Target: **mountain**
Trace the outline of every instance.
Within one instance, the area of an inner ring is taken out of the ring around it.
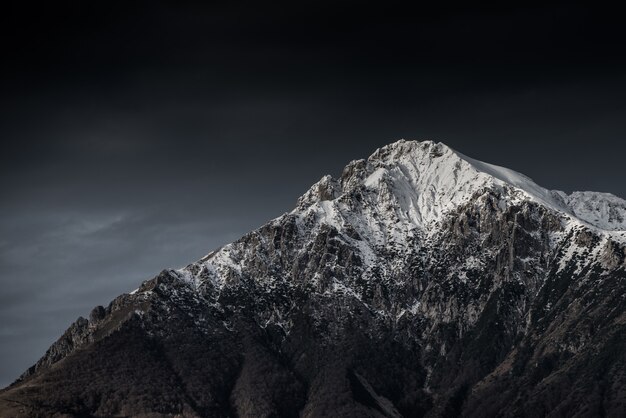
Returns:
[[[129,294],[120,295],[108,307],[95,307],[87,319],[80,317],[34,366],[0,394],[0,417],[86,416],[191,417],[215,416],[452,417],[623,416],[626,406],[626,201],[610,194],[589,192],[566,193],[544,189],[517,172],[471,159],[440,143],[402,140],[376,150],[368,159],[349,162],[338,179],[326,175],[298,200],[296,208],[180,270],[165,270]]]

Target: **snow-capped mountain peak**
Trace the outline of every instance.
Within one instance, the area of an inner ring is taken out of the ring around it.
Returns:
[[[493,184],[493,177],[478,170],[460,155],[442,143],[409,141],[402,140],[378,149],[367,160],[354,160],[345,167],[340,178],[336,180],[329,176],[325,176],[308,191],[299,201],[297,212],[319,203],[332,200],[341,211],[342,204],[355,199],[365,212],[372,211],[383,217],[397,217],[418,227],[422,227],[438,219],[448,210],[468,200],[478,191]]]
[[[399,141],[347,165],[338,179],[326,175],[301,197],[296,208],[180,270],[166,270],[130,294],[118,297],[107,307],[96,307],[87,319],[81,317],[11,389],[0,393],[0,416],[27,416],[16,412],[30,405],[50,405],[50,416],[74,411],[79,416],[165,416],[232,416],[452,416],[568,416],[603,405],[602,416],[623,416],[626,313],[626,202],[610,194],[587,192],[566,193],[544,189],[522,174],[467,157],[438,142]]]
[[[301,196],[294,210],[272,221],[271,225],[290,225],[301,242],[308,242],[330,229],[356,249],[360,258],[365,266],[377,265],[381,252],[390,247],[409,251],[416,241],[427,242],[430,236],[439,234],[442,225],[457,218],[467,205],[485,205],[488,199],[501,215],[516,206],[533,205],[549,212],[560,225],[555,231],[568,231],[580,227],[591,228],[620,242],[626,242],[626,202],[612,195],[588,192],[578,192],[568,195],[564,192],[545,189],[526,176],[512,170],[472,159],[441,143],[401,140],[378,149],[366,159],[355,160],[346,165],[339,179],[326,175]],[[179,271],[180,275],[197,286],[208,283],[220,290],[227,281],[245,277],[240,264],[249,256],[241,245],[233,243],[214,251],[199,261]],[[246,235],[242,240],[256,240],[260,230]],[[556,236],[550,239],[557,243],[561,238]]]
[[[352,195],[367,194],[364,204],[393,208],[399,219],[408,221],[418,228],[439,220],[452,209],[471,200],[476,194],[486,190],[498,190],[504,197],[502,204],[517,203],[523,200],[531,200],[569,217],[603,230],[615,231],[626,230],[626,201],[610,194],[590,192],[576,192],[570,195],[560,191],[549,190],[540,186],[528,177],[513,170],[476,160],[456,151],[444,144],[431,141],[411,141],[401,140],[378,149],[366,159],[352,161],[344,169],[339,180],[326,175],[299,199],[296,212],[325,201],[345,201]]]

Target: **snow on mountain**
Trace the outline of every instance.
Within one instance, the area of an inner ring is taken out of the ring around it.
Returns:
[[[626,239],[626,201],[610,194],[590,192],[576,192],[570,195],[563,192],[545,189],[526,176],[512,170],[472,159],[441,143],[401,140],[377,150],[366,160],[357,160],[347,164],[339,180],[326,175],[300,198],[297,207],[292,213],[302,217],[312,212],[317,214],[317,220],[339,228],[348,224],[367,237],[374,236],[376,242],[406,242],[406,237],[418,232],[426,233],[433,230],[430,224],[439,222],[455,208],[472,200],[476,195],[488,190],[497,190],[502,196],[500,206],[518,204],[523,201],[533,201],[550,209],[574,226],[582,223],[609,233],[616,239],[622,241]],[[355,213],[354,195],[363,200],[357,202],[358,209]]]
[[[296,208],[180,270],[166,270],[128,295],[122,295],[105,307],[96,307],[87,319],[81,317],[7,393],[0,392],[0,416],[30,416],[13,413],[28,404],[55,412],[75,411],[77,416],[296,416],[492,416],[575,416],[574,412],[604,405],[603,416],[620,416],[624,403],[624,368],[626,309],[626,202],[610,194],[587,192],[567,193],[547,190],[520,173],[466,157],[441,143],[402,141],[377,149],[369,158],[350,162],[337,179],[326,175],[298,199]]]
[[[526,176],[512,170],[472,159],[441,143],[401,140],[378,149],[366,159],[354,160],[347,165],[338,180],[327,174],[309,189],[298,201],[295,209],[273,221],[277,226],[288,217],[294,218],[300,240],[305,242],[315,236],[321,228],[330,227],[339,232],[342,240],[358,250],[365,266],[373,266],[378,262],[381,250],[387,247],[406,248],[418,237],[425,238],[439,232],[439,226],[449,216],[454,216],[455,209],[489,192],[495,192],[499,197],[497,204],[501,210],[526,202],[533,202],[550,210],[562,221],[564,233],[554,232],[553,242],[557,243],[562,235],[580,226],[596,229],[599,234],[610,235],[615,241],[626,242],[626,202],[612,195],[589,192],[578,192],[568,195],[564,192],[545,189]],[[209,283],[219,290],[229,278],[243,277],[241,266],[247,256],[237,244],[233,242],[211,253],[198,262],[178,271],[181,276],[197,284]]]
[[[297,211],[315,203],[334,200],[361,188],[378,192],[377,199],[367,203],[381,203],[393,197],[401,210],[398,216],[419,228],[438,220],[450,210],[471,199],[475,193],[488,188],[504,190],[509,193],[510,203],[515,203],[521,200],[529,199],[569,216],[576,216],[579,220],[601,229],[612,231],[626,230],[626,201],[608,193],[578,192],[568,195],[564,192],[545,189],[526,176],[512,170],[473,159],[464,155],[441,143],[402,140],[376,150],[367,160],[356,160],[347,165],[339,181],[326,175],[300,199]]]
[[[611,231],[626,231],[626,201],[610,193],[591,192],[587,191],[583,192],[577,191],[565,197],[566,202],[573,212],[578,218],[599,228]]]
[[[475,194],[490,188],[504,186],[494,176],[476,169],[471,163],[447,146],[431,142],[399,141],[393,144],[380,148],[367,159],[353,161],[346,166],[338,180],[326,175],[308,191],[298,202],[298,206],[292,213],[302,217],[307,217],[314,213],[318,222],[329,224],[340,229],[348,225],[367,239],[371,238],[375,244],[394,243],[402,244],[415,233],[428,233],[430,224],[441,220],[446,213],[471,199]]]

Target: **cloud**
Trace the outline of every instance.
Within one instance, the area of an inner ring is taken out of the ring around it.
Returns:
[[[211,222],[195,218],[180,217],[173,219],[166,214],[134,209],[123,211],[82,212],[41,207],[39,211],[15,214],[0,220],[0,236],[4,237],[0,250],[0,285],[3,290],[0,295],[0,358],[4,359],[0,374],[0,385],[8,384],[44,353],[47,348],[79,315],[86,316],[94,305],[105,305],[118,294],[130,291],[165,268],[181,267],[197,259],[214,248],[235,239],[239,230],[241,234],[250,227],[247,221],[235,218]]]

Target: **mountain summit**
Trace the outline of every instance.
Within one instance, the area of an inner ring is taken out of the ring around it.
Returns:
[[[544,189],[526,176],[512,170],[472,159],[450,148],[444,144],[427,141],[420,142],[401,140],[379,149],[366,160],[355,160],[346,166],[339,181],[327,175],[302,197],[300,207],[321,200],[333,200],[363,187],[373,190],[385,188],[399,200],[400,208],[412,217],[413,223],[422,225],[439,218],[448,211],[473,198],[475,194],[486,188],[503,191],[515,201],[529,199],[576,217],[580,220],[603,229],[626,230],[626,202],[610,194],[589,192],[578,192],[568,195],[563,192]]]
[[[0,416],[137,416],[142,417],[267,416],[442,417],[465,416],[620,416],[626,406],[626,201],[606,193],[550,191],[515,171],[471,159],[441,143],[402,140],[376,150],[369,158],[350,162],[337,179],[326,175],[298,199],[296,208],[180,270],[165,270],[130,294],[121,295],[105,307],[95,307],[88,319],[79,318],[33,367],[0,394]]]

